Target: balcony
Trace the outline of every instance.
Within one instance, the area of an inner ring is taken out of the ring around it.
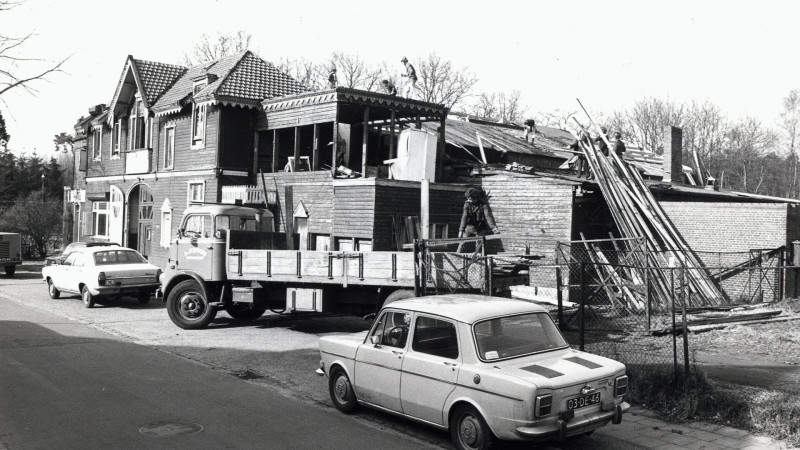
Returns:
[[[238,201],[244,204],[264,204],[264,190],[257,186],[251,186],[242,185],[238,186],[222,186],[222,203],[234,204]],[[277,191],[271,190],[267,190],[267,204],[272,205],[277,204]]]
[[[150,172],[152,150],[148,148],[131,150],[125,153],[125,174],[141,174]]]

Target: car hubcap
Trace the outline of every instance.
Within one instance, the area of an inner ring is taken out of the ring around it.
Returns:
[[[478,438],[478,427],[473,416],[468,416],[463,419],[459,428],[459,434],[463,443],[469,445],[470,447],[474,446]]]
[[[341,402],[345,403],[349,396],[349,386],[345,377],[339,377],[336,382],[335,387],[335,392],[337,397]]]
[[[195,319],[201,316],[205,309],[205,303],[202,298],[196,293],[186,293],[181,298],[179,304],[181,315],[191,319]]]

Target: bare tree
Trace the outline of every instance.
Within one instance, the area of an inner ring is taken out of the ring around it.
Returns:
[[[416,85],[422,101],[439,103],[450,109],[459,104],[470,95],[474,86],[478,80],[475,74],[469,71],[467,67],[454,67],[450,61],[444,59],[432,52],[424,59],[420,60],[416,66],[418,81]]]
[[[478,97],[477,101],[473,104],[469,111],[474,116],[486,118],[497,118],[497,95],[494,93],[481,93]]]
[[[725,144],[727,148],[725,158],[726,172],[734,179],[732,187],[741,189],[746,192],[757,193],[761,191],[766,175],[771,175],[769,170],[765,175],[766,163],[776,146],[778,138],[775,132],[765,127],[756,118],[745,118],[733,124],[727,131]]]
[[[475,103],[471,105],[470,113],[476,116],[487,118],[504,123],[518,123],[522,121],[527,110],[521,103],[520,99],[521,93],[519,90],[513,90],[509,93],[502,92],[498,93],[481,93]]]
[[[789,181],[786,194],[787,197],[795,197],[800,196],[800,192],[798,192],[798,157],[797,152],[798,140],[800,137],[800,89],[793,89],[783,100],[783,110],[780,114],[778,126],[783,132],[781,138],[783,148],[787,155]]]
[[[42,197],[42,192],[32,192],[26,196],[19,199],[0,216],[0,226],[8,230],[20,233],[29,239],[33,244],[40,257],[44,258],[47,253],[47,245],[49,241],[58,236],[61,230],[62,221],[61,210],[61,202],[53,198],[46,202]]]
[[[329,63],[330,67],[336,67],[337,71],[338,85],[343,87],[374,91],[379,87],[381,70],[366,63],[356,54],[351,54],[340,52],[334,52],[331,56]]]
[[[0,35],[0,96],[13,89],[20,88],[33,95],[38,92],[34,87],[34,82],[45,80],[49,74],[63,72],[62,67],[69,57],[53,62],[27,56],[23,46],[34,36],[33,31],[25,36],[19,37]],[[0,13],[8,12],[23,2],[0,0]]]
[[[648,98],[636,102],[631,110],[626,112],[628,123],[629,121],[634,136],[643,149],[660,154],[663,152],[664,129],[668,126],[682,127],[685,119],[685,107],[670,100],[663,100],[655,98]]]
[[[276,65],[279,70],[293,78],[299,83],[310,90],[315,90],[322,89],[326,86],[327,80],[327,70],[322,63],[307,60],[303,58],[295,59],[287,57],[282,57]]]
[[[240,30],[232,33],[228,33],[218,32],[216,35],[210,36],[204,33],[190,51],[185,53],[182,62],[184,65],[191,66],[219,59],[223,57],[248,50],[252,39],[252,35],[244,30]]]

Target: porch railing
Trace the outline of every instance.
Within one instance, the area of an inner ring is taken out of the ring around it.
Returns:
[[[222,186],[222,203],[234,204],[238,199],[244,204],[264,204],[264,190],[257,186],[238,185],[240,186]],[[277,192],[273,190],[267,190],[267,202],[265,203],[272,205],[277,203]]]

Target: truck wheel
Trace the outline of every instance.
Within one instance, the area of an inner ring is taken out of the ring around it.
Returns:
[[[51,299],[58,299],[60,296],[60,291],[56,288],[54,284],[50,278],[47,279],[48,291],[49,295]]]
[[[94,308],[96,301],[96,297],[92,295],[86,286],[83,286],[81,293],[81,297],[84,303],[84,308]]]
[[[345,413],[352,413],[357,407],[357,400],[350,380],[344,370],[339,367],[334,367],[331,371],[329,378],[329,389],[331,400],[336,408]]]
[[[216,309],[210,306],[198,282],[194,280],[185,280],[177,285],[170,293],[167,300],[167,309],[169,316],[174,323],[181,328],[186,329],[201,329],[206,327],[216,316]]]
[[[15,273],[16,267],[15,265],[8,265],[10,266],[5,266],[5,272],[7,276],[12,277],[13,277]]]
[[[232,304],[225,307],[226,311],[233,319],[245,321],[252,321],[261,317],[266,310],[266,307],[252,307],[249,305],[234,305]]]
[[[457,449],[464,450],[482,450],[496,447],[496,439],[483,418],[475,408],[469,405],[461,405],[455,412],[452,417],[450,425],[451,438]]]
[[[137,297],[138,303],[144,305],[150,302],[151,296],[150,292],[141,292]]]

